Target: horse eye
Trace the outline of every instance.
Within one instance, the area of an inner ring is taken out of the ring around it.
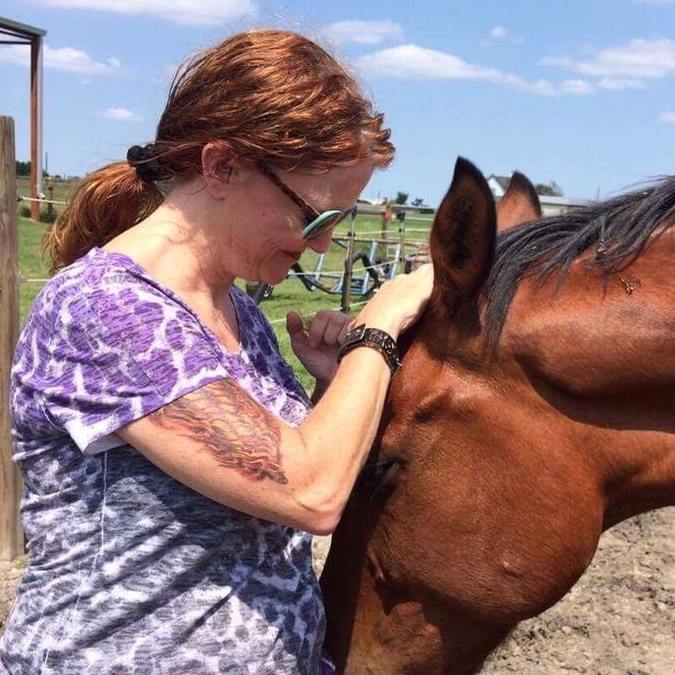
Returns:
[[[438,406],[431,402],[432,403],[419,405],[414,411],[413,416],[414,421],[420,423],[425,423],[434,420],[437,416],[438,410]]]
[[[397,475],[407,462],[401,456],[391,456],[382,459],[366,463],[357,481],[357,485],[371,499],[389,496],[395,485],[395,479]]]

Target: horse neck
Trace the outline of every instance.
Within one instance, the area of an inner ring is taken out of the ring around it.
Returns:
[[[611,468],[606,472],[610,477],[605,479],[605,492],[607,501],[605,509],[604,530],[625,519],[643,512],[675,504],[675,443],[669,442],[664,438],[653,443],[651,447],[644,444],[633,452],[632,461],[624,461],[624,466],[617,469],[616,457],[606,457],[606,465]],[[633,461],[635,452],[642,456],[636,471],[632,475],[625,467],[637,464]]]

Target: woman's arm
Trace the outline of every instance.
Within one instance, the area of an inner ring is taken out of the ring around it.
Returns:
[[[252,515],[320,534],[330,533],[335,527],[376,434],[391,373],[382,356],[371,348],[354,349],[346,355],[320,401],[298,428],[288,426],[262,407],[232,381],[224,379],[205,386],[120,429],[117,433],[159,467],[179,481],[214,500]],[[394,338],[420,315],[431,291],[432,273],[429,266],[387,284],[359,315],[358,322],[387,330]]]

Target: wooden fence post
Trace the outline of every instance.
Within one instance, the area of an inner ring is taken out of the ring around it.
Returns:
[[[18,237],[16,211],[17,205],[15,151],[13,118],[0,116],[0,560],[10,560],[23,553],[23,536],[19,516],[19,505],[21,493],[21,479],[18,469],[11,459],[11,450],[9,398],[9,374],[19,330],[19,278]]]
[[[42,75],[43,53],[43,36],[34,36],[31,40],[31,78],[30,101],[31,119],[30,123],[31,147],[31,196],[35,199],[41,198],[42,174]],[[41,203],[33,200],[30,204],[31,212],[31,218],[37,222],[40,217]]]
[[[351,308],[351,291],[353,271],[354,241],[354,227],[352,221],[352,228],[348,236],[348,243],[344,265],[341,294],[341,311],[345,313],[349,313]]]

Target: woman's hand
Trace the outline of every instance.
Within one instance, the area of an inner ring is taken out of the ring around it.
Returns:
[[[288,312],[286,319],[286,327],[290,337],[293,351],[307,371],[316,378],[317,382],[325,384],[329,383],[333,378],[337,369],[337,355],[347,333],[354,323],[354,317],[335,310],[321,310],[314,317],[309,328],[305,329],[302,318],[297,312]]]
[[[302,317],[296,312],[288,312],[285,323],[291,340],[292,349],[307,371],[314,376],[319,384],[326,385],[331,382],[337,369],[337,355],[348,331],[353,327],[361,324],[386,330],[395,339],[418,319],[426,306],[433,287],[433,266],[427,263],[411,274],[397,276],[392,280],[385,283],[356,317],[332,310],[323,310],[317,313],[308,329],[304,327]]]
[[[364,324],[385,330],[395,339],[404,331],[416,322],[425,309],[432,292],[434,279],[433,265],[429,263],[422,266],[410,274],[398,275],[381,286],[373,299],[369,301],[354,321],[354,325]]]

